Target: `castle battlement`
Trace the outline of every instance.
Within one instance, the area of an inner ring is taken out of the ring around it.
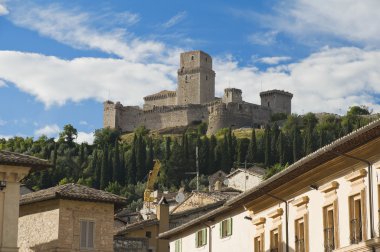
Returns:
[[[212,67],[212,57],[203,51],[191,51],[180,54],[180,66],[177,73],[178,79],[177,91],[164,90],[144,97],[144,104],[142,109],[138,106],[124,106],[119,102],[115,103],[111,101],[104,101],[104,127],[116,128],[123,132],[133,131],[137,127],[144,125],[146,128],[156,130],[170,127],[185,126],[195,123],[204,122],[208,123],[208,133],[211,134],[216,132],[219,128],[230,127],[236,128],[243,127],[259,127],[269,122],[271,114],[276,113],[281,113],[290,114],[292,94],[286,91],[276,89],[262,92],[260,93],[261,101],[261,105],[245,102],[242,98],[242,90],[235,88],[225,88],[223,98],[215,97],[215,73]]]

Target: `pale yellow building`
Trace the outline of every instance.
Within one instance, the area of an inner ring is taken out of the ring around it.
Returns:
[[[221,207],[207,214],[184,225],[160,234],[158,238],[170,240],[170,252],[207,251],[243,251],[262,252],[266,251],[281,252],[365,251],[380,251],[380,119],[322,148],[298,161],[283,171],[264,181],[259,185],[228,201]]]
[[[106,192],[80,185],[72,184],[66,184],[22,195],[20,202],[18,245],[21,252],[28,251],[94,251],[110,252],[113,251],[113,235],[114,209],[125,204],[126,199],[122,197]]]
[[[50,166],[47,161],[26,155],[4,151],[0,151],[0,252],[11,252],[18,251],[17,243],[18,231],[19,204],[20,194],[20,181],[29,174],[30,170],[40,170]]]

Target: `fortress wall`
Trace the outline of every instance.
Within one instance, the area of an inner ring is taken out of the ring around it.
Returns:
[[[177,103],[177,97],[175,96],[168,96],[168,97],[152,100],[146,100],[144,104],[144,110],[149,110],[153,109],[154,106],[169,106],[176,105]]]
[[[103,128],[116,128],[116,114],[115,105],[113,102],[107,101],[103,103],[103,110],[104,108],[103,115]]]
[[[119,127],[122,132],[130,132],[134,130],[137,127],[141,125],[139,121],[140,113],[141,115],[142,111],[139,107],[128,106],[124,106],[121,110],[119,122]]]

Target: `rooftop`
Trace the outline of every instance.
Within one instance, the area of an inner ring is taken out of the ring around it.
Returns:
[[[263,96],[275,93],[286,95],[292,97],[293,97],[293,94],[289,92],[282,90],[275,89],[271,90],[260,92],[260,97]]]
[[[17,153],[1,150],[0,153],[0,165],[22,166],[30,167],[36,169],[41,169],[46,168],[51,166],[51,164],[46,160],[27,155],[23,154]]]
[[[69,184],[61,185],[38,191],[22,195],[20,201],[20,205],[30,204],[31,203],[44,201],[54,199],[69,199],[83,201],[99,202],[110,203],[121,205],[125,204],[126,199],[117,195],[107,192],[91,188],[81,185],[71,183]]]

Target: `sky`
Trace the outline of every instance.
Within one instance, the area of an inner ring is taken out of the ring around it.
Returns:
[[[302,114],[309,112],[326,112],[344,114],[352,105],[366,105],[375,113],[380,113],[380,14],[380,0],[267,0],[263,1],[241,0],[232,1],[212,0],[205,1],[143,0],[104,1],[98,0],[56,1],[48,0],[0,0],[0,139],[17,136],[38,138],[42,135],[57,137],[65,124],[72,124],[78,131],[78,142],[93,142],[93,131],[102,127],[103,105],[104,100],[120,101],[124,105],[142,105],[144,96],[166,89],[176,90],[176,73],[179,63],[179,53],[190,50],[202,50],[213,56],[213,67],[216,73],[216,95],[221,96],[225,87],[242,88],[244,101],[260,104],[259,92],[271,89],[285,90],[293,93],[292,112]]]

